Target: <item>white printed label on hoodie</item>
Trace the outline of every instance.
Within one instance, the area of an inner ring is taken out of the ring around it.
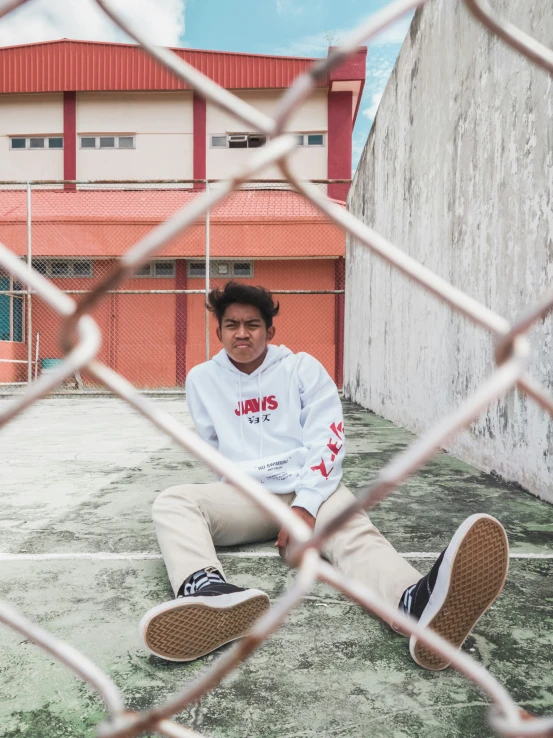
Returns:
[[[249,475],[253,477],[262,483],[270,483],[271,490],[277,493],[281,491],[278,483],[285,482],[293,478],[299,478],[301,469],[304,465],[307,454],[306,448],[297,448],[292,451],[255,460],[238,462],[238,466]],[[282,491],[282,493],[291,491],[288,483]]]

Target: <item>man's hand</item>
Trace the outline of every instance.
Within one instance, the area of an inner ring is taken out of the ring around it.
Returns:
[[[289,538],[289,532],[283,527],[280,531],[275,545],[279,550],[279,555],[284,559],[286,556],[286,550]],[[315,517],[305,509],[301,507],[293,507],[291,508],[309,527],[314,528],[315,524]]]

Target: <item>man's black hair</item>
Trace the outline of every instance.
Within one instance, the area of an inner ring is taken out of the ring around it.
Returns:
[[[266,288],[259,286],[256,287],[242,284],[234,281],[230,281],[225,285],[223,289],[216,288],[209,293],[207,308],[215,314],[220,327],[226,310],[230,305],[235,303],[251,305],[258,308],[268,330],[272,325],[273,319],[279,312],[279,303],[275,303],[272,294]]]

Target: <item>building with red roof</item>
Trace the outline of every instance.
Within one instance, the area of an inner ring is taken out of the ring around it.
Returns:
[[[61,181],[51,189],[32,189],[32,247],[34,264],[63,289],[79,293],[90,289],[136,241],[201,194],[202,180],[221,180],[233,175],[267,139],[257,131],[246,130],[242,121],[212,105],[136,45],[65,40],[0,48],[0,174],[2,181]],[[177,290],[202,290],[205,283],[206,222],[199,222],[169,243],[152,263],[121,289],[165,294],[110,294],[96,314],[104,335],[103,359],[140,386],[182,386],[187,370],[205,358],[204,295],[173,293]],[[274,290],[328,291],[343,288],[344,235],[298,194],[270,183],[281,176],[276,167],[263,172],[255,188],[237,191],[210,212],[210,250],[213,284],[235,278],[261,283]],[[362,49],[326,79],[321,79],[309,99],[290,119],[288,130],[298,136],[293,165],[304,179],[350,179],[352,130],[364,85],[366,49]],[[316,60],[312,59],[180,49],[173,52],[244,101],[272,115],[284,90]],[[281,295],[282,311],[277,323],[278,339],[294,350],[308,350],[320,359],[340,382],[342,304],[335,294]],[[22,380],[27,346],[25,306],[17,296],[8,294],[15,284],[0,274],[0,382]],[[23,257],[27,249],[27,204],[25,191],[5,184],[0,192],[0,240]],[[41,359],[59,356],[55,316],[34,297],[31,343],[39,333]],[[137,189],[129,185],[99,189],[82,188],[70,180],[196,180],[185,189],[166,184]],[[324,187],[330,197],[343,202],[350,185],[340,182]]]

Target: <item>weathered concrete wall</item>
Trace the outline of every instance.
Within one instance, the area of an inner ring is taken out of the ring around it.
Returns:
[[[553,278],[553,79],[484,31],[459,2],[436,0],[417,12],[386,90],[354,180],[349,205],[354,214],[431,269],[510,320],[546,291]],[[365,248],[349,239],[347,254],[346,337],[344,383],[346,396],[415,432],[422,432],[471,393],[493,369],[493,343],[486,333],[454,313],[381,262]],[[482,469],[492,471],[553,502],[553,422],[539,407],[514,390],[454,442],[450,451]],[[549,0],[493,0],[495,9],[549,46],[553,39],[553,14]],[[532,356],[530,370],[536,378],[553,391],[553,320],[550,314],[531,334]]]

